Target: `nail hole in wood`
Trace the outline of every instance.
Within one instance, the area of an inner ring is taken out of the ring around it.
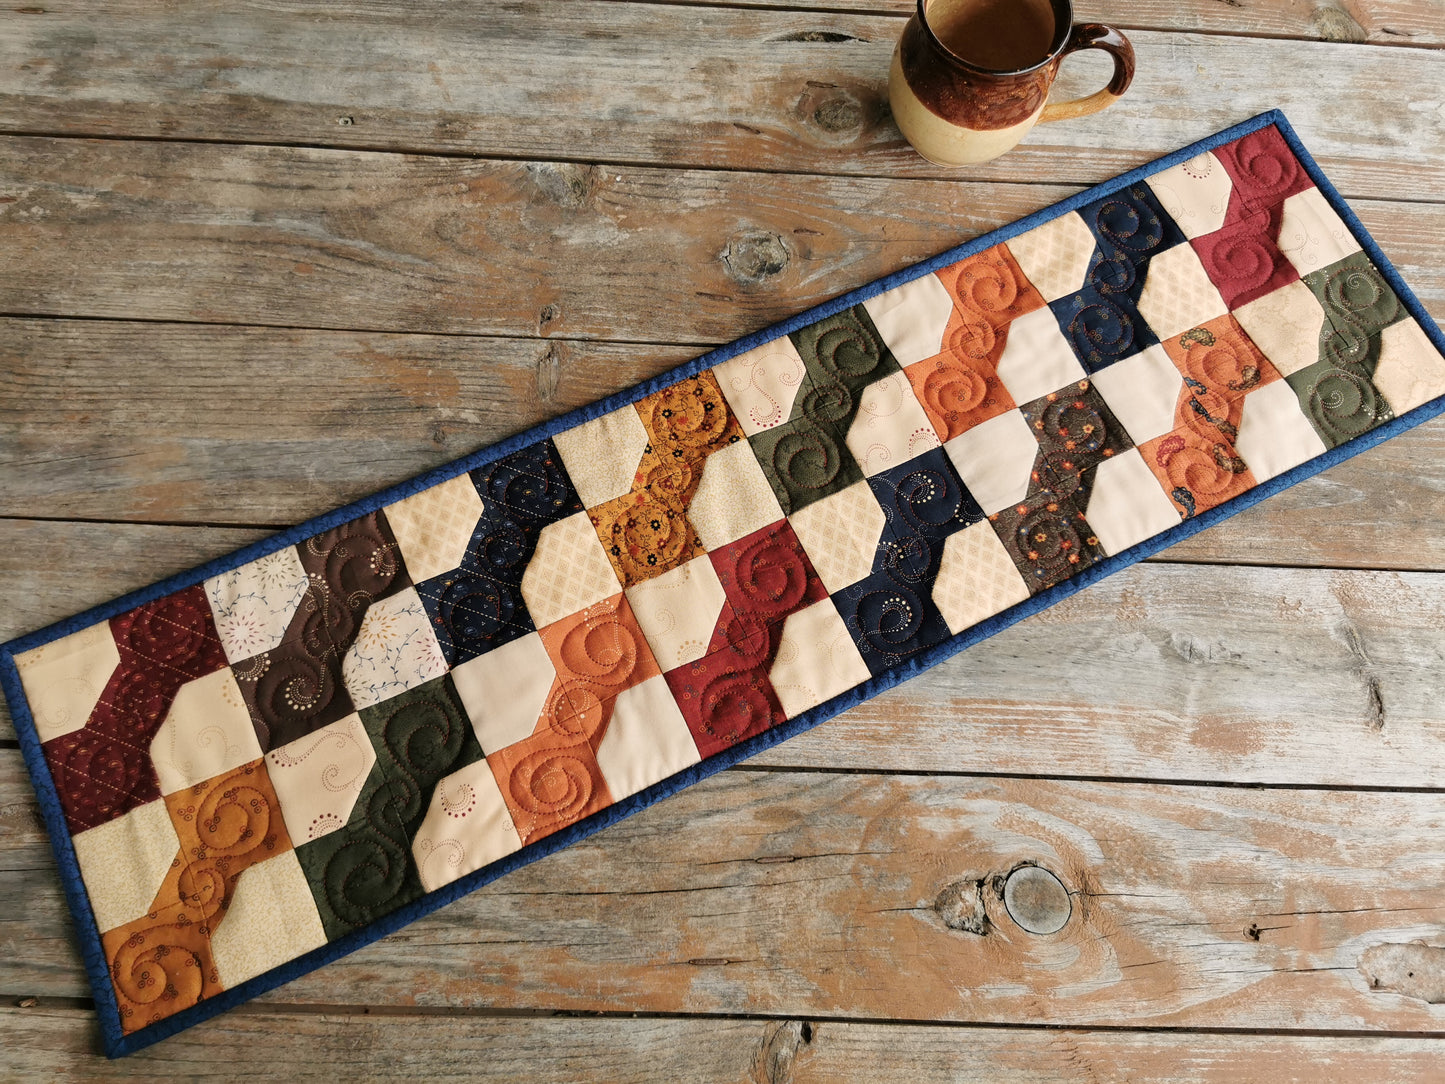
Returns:
[[[1003,896],[1005,907],[1015,922],[1026,931],[1040,935],[1055,934],[1066,925],[1071,914],[1071,903],[1068,892],[1058,878],[1049,871],[1039,866],[1025,865],[1014,870],[1005,881]]]

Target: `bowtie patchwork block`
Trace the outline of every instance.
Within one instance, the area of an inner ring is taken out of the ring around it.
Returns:
[[[4,682],[78,928],[109,1052],[126,1053],[349,951],[490,880],[866,698],[1093,581],[1445,408],[1445,360],[1438,331],[1277,114],[1269,114],[598,404],[186,575],[5,646]]]

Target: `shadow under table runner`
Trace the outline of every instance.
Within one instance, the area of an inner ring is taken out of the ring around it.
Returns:
[[[851,706],[1096,580],[1445,409],[1445,339],[1276,112],[1254,120],[592,406],[219,561],[5,645],[0,670],[77,926],[109,1053],[125,1054],[340,956],[501,875]]]

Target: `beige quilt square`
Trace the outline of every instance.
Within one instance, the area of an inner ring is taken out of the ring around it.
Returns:
[[[223,987],[233,987],[325,944],[327,940],[313,896],[294,850],[290,849],[244,870],[237,880],[228,909],[210,934],[211,951]]]
[[[905,374],[898,372],[866,386],[860,398],[859,409],[845,439],[846,444],[867,477],[899,465],[939,445],[939,440],[933,426],[916,397],[911,383]]]
[[[377,757],[360,716],[353,714],[266,753],[266,770],[277,797],[288,834],[295,847],[345,827]]]
[[[483,758],[443,778],[436,785],[426,814],[412,841],[412,853],[424,888],[431,892],[519,849],[522,845],[492,769]]]
[[[1008,248],[1027,278],[1047,302],[1055,301],[1079,289],[1085,282],[1090,261],[1096,245],[1094,237],[1080,215],[1070,212],[1059,216],[1006,242]]]
[[[232,670],[225,668],[188,682],[180,687],[161,726],[150,743],[150,753],[162,794],[173,794],[261,757],[262,753],[255,729]]]
[[[1193,239],[1219,230],[1224,224],[1232,191],[1232,180],[1218,159],[1209,151],[1150,176],[1146,182],[1159,201],[1187,238]]]
[[[614,800],[619,800],[697,763],[700,756],[687,725],[663,676],[657,675],[624,691],[614,699],[611,716],[596,752],[598,766]]]
[[[940,568],[933,587],[933,599],[951,632],[958,633],[1028,598],[1029,588],[989,522],[980,522],[952,535],[946,540]]]
[[[50,643],[15,656],[16,665],[39,739],[43,742],[83,728],[120,661],[119,654],[108,622],[101,622]]]
[[[789,517],[789,523],[828,592],[834,593],[862,579],[872,571],[886,516],[866,481],[860,481],[805,507]]]
[[[926,274],[887,291],[862,303],[874,325],[901,367],[939,355],[942,350],[942,340],[954,308],[951,296],[936,275]]]
[[[535,625],[540,628],[577,613],[619,591],[621,586],[596,530],[585,511],[547,525],[541,532],[535,549],[521,580],[521,593]]]
[[[795,346],[787,336],[781,336],[716,366],[711,370],[725,398],[744,433],[750,436],[781,424],[789,419],[805,374],[805,366]]]
[[[413,583],[430,579],[459,567],[471,538],[484,511],[483,503],[469,475],[462,474],[388,506],[384,510],[387,522],[400,549],[404,565]]]
[[[764,474],[748,441],[740,440],[709,455],[704,463],[701,480],[687,509],[687,516],[704,548],[710,552],[785,518],[772,487]]]
[[[706,652],[726,597],[711,560],[705,554],[654,578],[633,586],[626,593],[633,613],[660,668],[667,671],[702,657]]]
[[[555,434],[553,442],[584,507],[592,508],[630,492],[648,440],[646,431],[635,407],[628,406]]]
[[[167,874],[180,852],[180,842],[164,801],[158,799],[131,810],[122,816],[71,837],[76,857],[98,928],[102,933],[143,917],[155,899]]]
[[[870,672],[831,599],[823,599],[787,617],[783,625],[779,646],[768,677],[786,714],[791,719],[869,679]]]

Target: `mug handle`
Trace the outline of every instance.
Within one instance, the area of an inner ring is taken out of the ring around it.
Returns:
[[[1039,118],[1040,123],[1083,117],[1106,108],[1124,94],[1132,81],[1135,70],[1135,55],[1131,43],[1121,32],[1103,24],[1086,23],[1075,25],[1060,58],[1079,50],[1095,48],[1108,52],[1114,60],[1113,76],[1106,87],[1089,96],[1068,101],[1048,104]]]

